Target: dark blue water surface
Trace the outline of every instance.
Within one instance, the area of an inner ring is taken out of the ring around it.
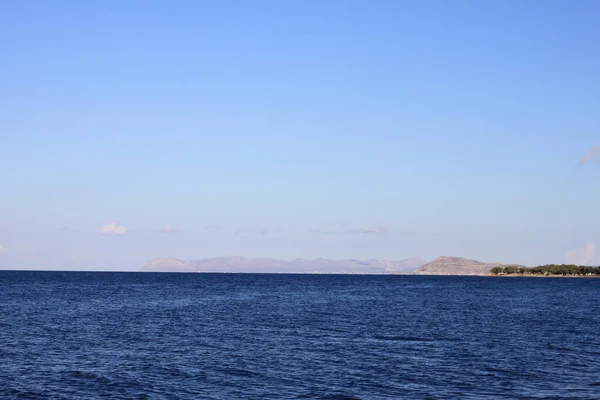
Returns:
[[[544,398],[600,399],[600,279],[561,279],[406,276],[352,276],[312,275],[13,272],[0,272],[0,397],[36,399],[340,399],[493,399]]]

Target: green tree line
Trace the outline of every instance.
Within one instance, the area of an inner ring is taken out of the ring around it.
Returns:
[[[498,266],[491,269],[490,273],[497,275],[505,274],[540,275],[589,276],[600,275],[600,266],[596,267],[588,266],[581,266],[570,264],[549,264],[533,267],[527,267],[511,265],[503,267]]]

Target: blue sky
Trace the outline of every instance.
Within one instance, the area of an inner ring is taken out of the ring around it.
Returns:
[[[158,256],[193,258],[227,255],[268,256],[284,258],[376,258],[397,260],[418,255],[430,259],[443,255],[528,264],[563,262],[569,253],[581,262],[598,263],[593,243],[600,242],[598,216],[600,167],[593,151],[600,141],[600,51],[600,4],[596,1],[263,1],[6,1],[0,4],[0,166],[3,179],[0,206],[0,268],[137,269],[145,260]],[[577,163],[589,151],[587,163]]]

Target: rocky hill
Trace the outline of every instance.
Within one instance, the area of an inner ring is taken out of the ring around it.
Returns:
[[[427,262],[417,257],[397,261],[373,260],[360,260],[352,259],[336,260],[320,258],[315,260],[309,260],[299,259],[291,261],[278,260],[269,258],[223,257],[219,257],[188,261],[172,258],[157,258],[149,261],[141,268],[141,272],[240,272],[273,273],[367,273],[376,274],[410,273]]]
[[[429,263],[422,265],[414,271],[415,274],[442,275],[485,275],[489,273],[490,269],[496,266],[503,266],[502,264],[496,263],[487,263],[468,259],[459,257],[446,256],[442,256]]]

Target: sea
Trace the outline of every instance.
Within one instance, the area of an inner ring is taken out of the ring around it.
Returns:
[[[470,277],[371,275],[220,274],[2,271],[0,275],[0,399],[349,399],[600,399],[600,279]]]

